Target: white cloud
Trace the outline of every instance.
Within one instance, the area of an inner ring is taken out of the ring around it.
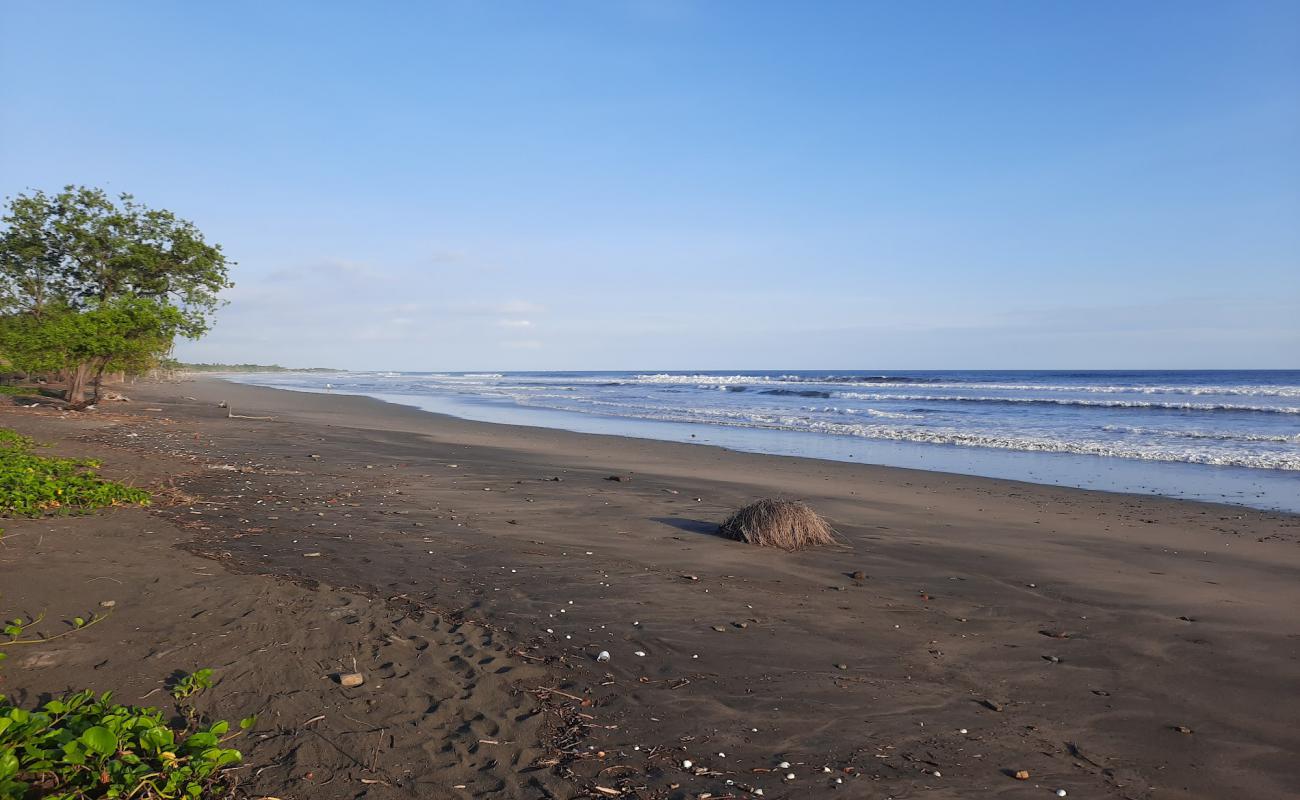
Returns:
[[[498,321],[499,326],[509,328],[527,328],[532,326],[533,324],[530,320],[524,319],[503,319]]]

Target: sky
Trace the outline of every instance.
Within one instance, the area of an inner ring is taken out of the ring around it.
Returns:
[[[134,2],[7,0],[0,2],[0,196],[74,183],[104,187],[189,218],[234,261],[234,287],[209,336],[177,346],[182,359],[387,370],[673,369],[1300,368],[1300,2],[816,2],[597,0],[586,2]]]

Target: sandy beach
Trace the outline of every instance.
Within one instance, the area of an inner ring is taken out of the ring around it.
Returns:
[[[63,619],[114,603],[108,618],[91,628],[12,656],[0,674],[0,691],[25,701],[79,686],[114,691],[121,702],[161,702],[163,680],[177,670],[213,667],[216,683],[201,704],[215,718],[259,714],[237,774],[249,798],[599,797],[979,797],[1256,798],[1300,797],[1300,517],[1241,508],[827,461],[737,453],[711,447],[470,422],[361,398],[288,392],[206,379],[126,388],[132,399],[83,414],[4,406],[0,422],[68,454],[103,459],[105,475],[155,489],[156,506],[90,517],[7,521],[0,545],[0,611]],[[841,545],[789,555],[718,538],[715,527],[734,508],[765,495],[803,499],[832,520]],[[343,689],[333,676],[357,670],[365,685]]]

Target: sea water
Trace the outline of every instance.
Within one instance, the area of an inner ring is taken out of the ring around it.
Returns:
[[[1158,494],[1298,512],[1300,508],[1300,371],[856,371],[688,371],[451,373],[381,372],[247,374],[232,377],[240,382],[291,389],[365,395],[470,419],[717,445],[739,450],[918,468],[1090,488]]]

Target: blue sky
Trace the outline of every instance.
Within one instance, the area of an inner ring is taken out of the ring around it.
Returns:
[[[237,262],[230,302],[208,339],[179,348],[183,358],[383,369],[1032,368],[1300,367],[1300,3],[708,2],[45,2],[10,0],[0,5],[0,195],[76,182],[119,190],[192,219]]]

